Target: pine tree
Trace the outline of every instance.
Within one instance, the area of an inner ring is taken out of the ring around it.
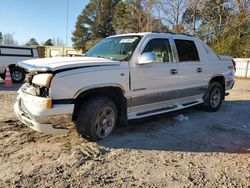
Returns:
[[[39,44],[35,38],[31,38],[26,44],[26,46],[38,46]]]
[[[46,46],[53,46],[52,39],[48,39],[44,44]]]
[[[73,34],[72,40],[74,44],[74,47],[79,48],[85,49],[86,50],[93,46],[95,43],[101,39],[111,35],[115,34],[115,32],[113,26],[114,9],[117,4],[117,3],[122,0],[90,0],[90,1],[79,16],[78,16],[77,20]]]

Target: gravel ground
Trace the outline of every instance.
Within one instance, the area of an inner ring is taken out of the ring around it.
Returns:
[[[70,135],[54,136],[36,132],[26,127],[16,119],[13,110],[13,106],[16,96],[17,85],[12,89],[4,88],[0,81],[0,102],[1,106],[0,113],[0,187],[130,187],[245,187],[250,188],[250,80],[238,79],[236,85],[224,102],[220,110],[215,113],[205,112],[195,107],[184,110],[135,121],[130,121],[128,126],[117,128],[111,136],[104,140],[97,143],[89,142],[76,134],[73,124],[69,122]],[[173,118],[181,114],[190,119],[180,122]]]

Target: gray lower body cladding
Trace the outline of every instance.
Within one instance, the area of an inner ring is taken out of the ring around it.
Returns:
[[[130,107],[142,105],[159,102],[172,100],[180,98],[190,97],[191,96],[200,95],[205,93],[207,89],[207,86],[198,86],[200,87],[196,87],[185,89],[177,90],[162,92],[150,94],[147,94],[138,96],[134,96],[129,99],[128,100],[128,107]]]

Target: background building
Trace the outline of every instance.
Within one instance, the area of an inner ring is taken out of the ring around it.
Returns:
[[[38,49],[39,57],[45,58],[52,57],[63,57],[68,56],[66,57],[75,56],[81,56],[83,55],[82,50],[77,50],[72,47],[53,46],[38,46],[37,49]]]

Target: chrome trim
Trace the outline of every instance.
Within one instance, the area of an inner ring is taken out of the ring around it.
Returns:
[[[153,108],[148,111],[144,109],[140,111],[130,112],[127,113],[128,120],[142,118],[142,117],[146,117],[159,114],[165,113],[182,109],[199,104],[200,104],[204,101],[203,100],[202,98],[196,98],[196,99],[189,102],[191,103],[186,105],[180,104],[167,105],[157,108]]]
[[[170,106],[174,105],[181,104],[188,102],[194,101],[198,99],[202,98],[203,95],[194,95],[196,96],[187,97],[176,99],[166,101],[156,102],[148,104],[141,105],[137,106],[134,106],[128,107],[128,113],[135,113],[143,111],[152,110],[163,107]]]
[[[156,63],[157,56],[156,55],[154,52],[144,52],[144,54],[143,52],[138,60],[138,64],[145,64]]]
[[[105,84],[101,84],[93,85],[82,88],[76,92],[76,93],[73,97],[73,99],[76,99],[81,93],[91,89],[95,89],[107,87],[116,87],[120,88],[123,92],[124,97],[127,98],[129,97],[127,96],[124,89],[122,85],[113,83],[103,83]]]
[[[41,67],[40,67],[33,65],[22,62],[18,62],[16,65],[19,67],[24,68],[24,69],[29,71],[30,72],[48,72],[52,71],[51,68],[45,66]]]

